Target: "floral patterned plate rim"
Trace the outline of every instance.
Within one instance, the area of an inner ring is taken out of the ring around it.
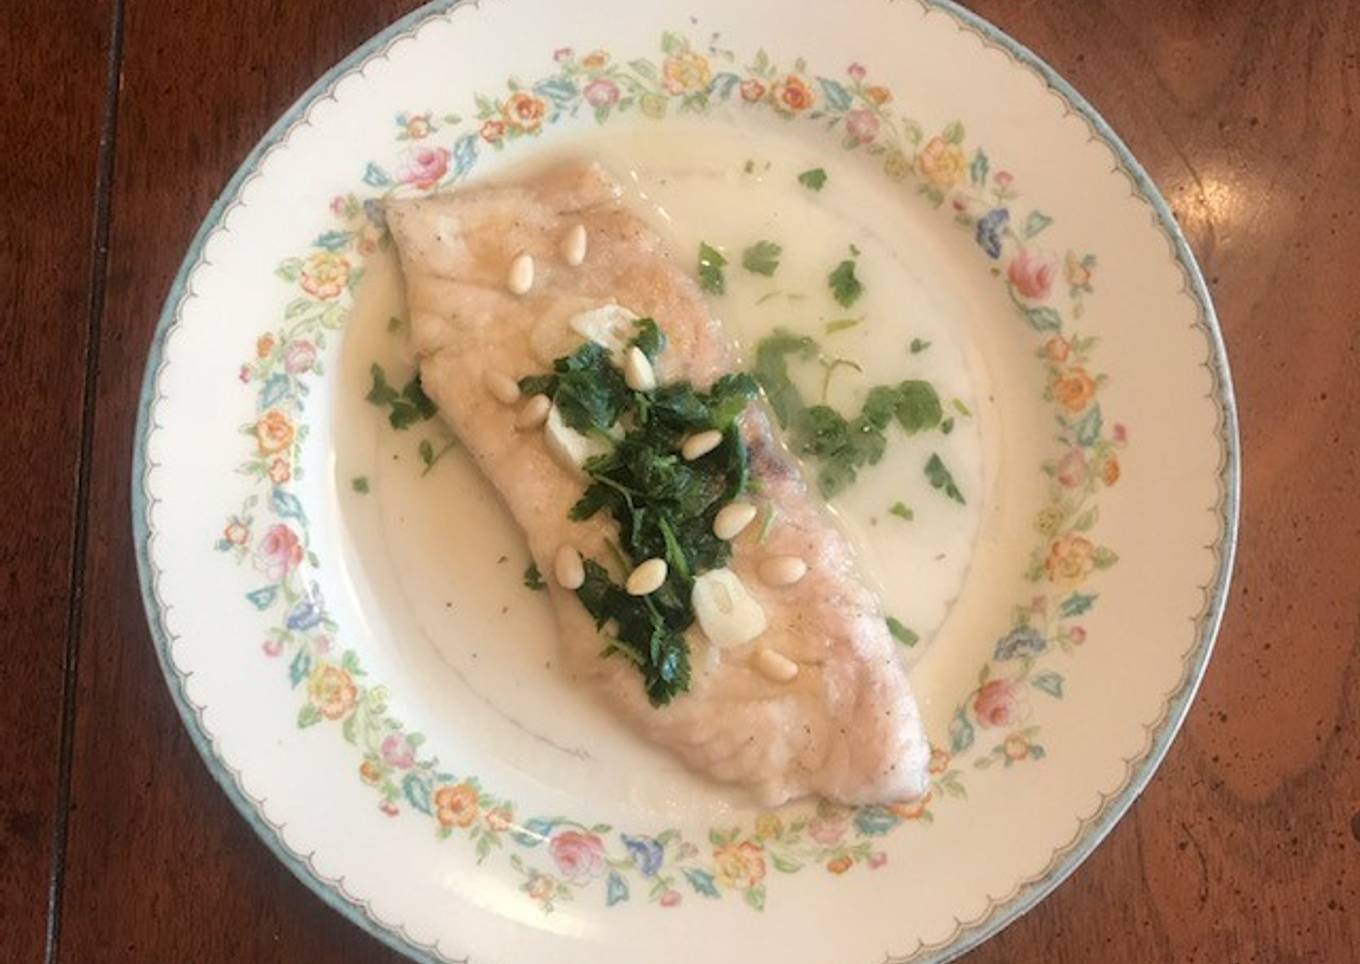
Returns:
[[[418,762],[420,742],[387,712],[385,688],[366,684],[356,651],[330,654],[331,636],[340,636],[318,586],[301,578],[307,565],[319,568],[307,527],[316,507],[302,484],[301,446],[311,426],[303,415],[307,379],[321,379],[326,333],[343,329],[348,295],[363,274],[357,263],[381,241],[380,223],[361,199],[395,189],[431,190],[449,186],[473,170],[478,157],[589,109],[598,124],[632,106],[650,118],[673,110],[702,112],[718,100],[767,106],[784,120],[801,115],[845,130],[844,147],[878,159],[888,177],[912,177],[928,203],[950,210],[987,257],[1009,265],[998,277],[1022,319],[1037,333],[1068,455],[1045,464],[1058,500],[1044,517],[1030,577],[1068,588],[1018,615],[942,736],[935,786],[940,794],[966,796],[949,757],[972,750],[975,730],[1004,726],[1012,731],[972,766],[1043,757],[1037,731],[1014,718],[1011,680],[987,675],[1009,660],[1022,667],[1014,682],[1061,700],[1065,678],[1050,669],[1032,674],[1033,659],[1051,645],[1069,653],[1087,634],[1072,618],[1091,611],[1099,594],[1084,587],[1087,576],[1118,561],[1114,551],[1087,538],[1098,512],[1062,491],[1080,484],[1092,493],[1119,480],[1124,425],[1107,426],[1095,398],[1105,379],[1085,373],[1096,337],[1081,337],[1048,302],[1053,270],[1028,242],[1054,220],[1034,206],[1024,217],[1008,170],[992,170],[988,152],[965,143],[963,125],[952,121],[933,136],[885,106],[894,96],[853,59],[845,80],[798,59],[789,73],[777,68],[766,53],[734,55],[713,36],[706,49],[653,12],[646,16],[662,39],[659,54],[623,40],[615,67],[604,40],[583,39],[584,57],[557,46],[556,67],[523,88],[514,78],[504,100],[476,95],[469,122],[457,115],[399,114],[400,140],[424,141],[442,125],[463,129],[444,146],[411,145],[389,164],[360,157],[359,195],[340,195],[332,207],[339,220],[300,256],[281,260],[276,273],[303,295],[286,305],[287,328],[268,328],[240,379],[255,386],[256,419],[243,427],[255,453],[242,469],[262,484],[229,519],[216,547],[267,573],[267,584],[243,593],[254,610],[280,613],[264,649],[271,657],[290,646],[289,682],[302,697],[298,730],[329,720],[343,723],[348,744],[369,745],[359,774],[382,793],[383,813],[424,812],[441,839],[465,833],[475,842],[478,868],[493,848],[520,848],[504,864],[519,896],[542,913],[594,894],[603,909],[643,900],[673,909],[687,893],[704,900],[734,894],[764,913],[767,872],[794,876],[808,859],[838,876],[855,866],[877,869],[906,846],[896,828],[931,814],[923,808],[864,808],[852,814],[819,808],[802,816],[761,815],[750,828],[711,828],[697,847],[681,829],[630,833],[559,817],[532,817],[509,797],[492,796],[476,776],[454,777],[434,756]],[[153,451],[168,350],[188,302],[206,296],[195,290],[196,271],[274,148],[287,143],[345,78],[364,73],[429,22],[458,25],[475,11],[527,10],[530,4],[443,2],[419,10],[388,28],[321,79],[264,137],[211,209],[171,289],[148,363],[135,443],[133,515],[145,601],[162,666],[186,725],[218,782],[281,860],[334,907],[391,945],[417,957],[489,959],[473,940],[441,932],[325,862],[321,847],[302,848],[288,838],[294,826],[270,816],[263,777],[222,749],[233,736],[206,723],[216,706],[207,669],[175,656],[177,621],[156,550],[158,505],[174,498],[152,484],[162,465]],[[1123,758],[1123,777],[1088,811],[1078,810],[1072,835],[999,894],[987,888],[982,906],[954,908],[951,926],[883,938],[888,959],[951,958],[986,938],[1050,892],[1091,851],[1150,779],[1192,700],[1221,617],[1235,541],[1238,489],[1236,420],[1223,345],[1202,278],[1164,202],[1136,162],[1089,105],[1024,48],[954,4],[916,1],[923,22],[936,31],[945,23],[1034,77],[1115,156],[1116,168],[1170,250],[1194,327],[1203,340],[1216,455],[1212,567],[1204,574],[1194,636],[1158,714],[1144,721],[1144,745]],[[1068,250],[1069,322],[1081,316],[1096,260]],[[252,537],[255,510],[273,516],[263,540]],[[808,43],[775,44],[765,44],[791,57]],[[718,14],[690,22],[729,27]],[[440,105],[475,98],[440,95]]]

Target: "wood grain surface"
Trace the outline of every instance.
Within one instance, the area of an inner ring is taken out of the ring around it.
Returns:
[[[7,77],[0,87],[0,145],[4,158],[0,189],[0,402],[8,426],[0,435],[0,477],[5,523],[0,529],[0,952],[4,961],[35,961],[43,955],[54,843],[64,805],[63,693],[74,603],[73,568],[84,540],[80,493],[91,318],[101,265],[96,234],[100,135],[104,126],[110,13],[107,3],[65,0],[48,6],[0,4],[0,59]]]
[[[0,90],[0,134],[7,170],[0,182],[0,395],[13,427],[0,435],[5,525],[0,542],[0,961],[395,962],[401,958],[334,914],[277,863],[216,786],[187,737],[163,683],[142,613],[129,522],[129,454],[143,364],[164,295],[200,219],[253,143],[317,76],[382,26],[416,5],[412,0],[243,0],[230,4],[129,0],[2,6],[0,46],[10,78]],[[1218,649],[1184,730],[1152,784],[1104,844],[1048,900],[970,956],[969,962],[1347,962],[1360,956],[1360,307],[1360,4],[1346,0],[1045,0],[973,0],[971,6],[1049,61],[1105,114],[1171,201],[1210,282],[1231,354],[1242,419],[1244,510],[1238,570]]]

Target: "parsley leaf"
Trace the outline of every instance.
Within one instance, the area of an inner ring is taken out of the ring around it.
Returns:
[[[773,275],[779,266],[779,260],[783,248],[778,244],[763,239],[746,248],[742,255],[742,265],[749,272],[769,277]]]
[[[631,395],[621,372],[611,363],[608,349],[594,342],[585,342],[570,356],[559,358],[553,363],[553,374],[525,377],[518,384],[525,395],[547,394],[559,410],[564,422],[574,430],[586,434],[595,431],[607,431],[615,425],[629,403]]]
[[[436,451],[429,440],[422,440],[418,448],[418,454],[424,467],[421,473],[422,477],[429,473],[437,462],[447,453],[458,445],[456,439],[448,438],[440,449]]]
[[[385,373],[382,367],[375,362],[370,368],[370,372],[372,380],[372,386],[365,397],[370,403],[381,406],[389,405],[392,401],[398,398],[399,394],[387,381]]]
[[[909,350],[911,354],[918,354],[930,347],[932,342],[918,338],[913,338],[909,346]]]
[[[811,360],[818,355],[817,343],[807,336],[798,336],[778,327],[775,332],[758,343],[754,371],[755,377],[764,391],[781,427],[787,428],[803,406],[800,394],[788,375],[787,355],[795,355],[804,360]]]
[[[798,181],[804,186],[815,191],[820,191],[827,181],[827,175],[824,169],[819,167],[807,170],[798,175]]]
[[[825,404],[808,408],[789,374],[789,357],[819,361],[826,380],[838,366],[858,367],[844,359],[824,359],[813,339],[778,329],[756,346],[755,374],[781,426],[790,432],[789,444],[795,453],[817,460],[817,486],[828,499],[855,482],[861,468],[878,463],[887,449],[887,428],[895,419],[908,436],[936,427],[942,420],[942,407],[938,394],[928,382],[913,380],[870,388],[858,416],[848,418]]]
[[[899,642],[908,647],[914,646],[919,640],[918,634],[908,628],[895,617],[887,616],[886,621],[887,627],[891,635]]]
[[[714,294],[723,294],[725,290],[725,280],[722,268],[727,264],[726,258],[717,250],[705,242],[701,242],[699,247],[698,262],[698,274],[700,287],[704,290]]]
[[[603,347],[590,342],[552,364],[553,372],[520,380],[521,390],[551,395],[567,423],[579,431],[605,431],[622,421],[628,429],[607,453],[588,459],[583,468],[591,481],[568,515],[578,522],[606,512],[618,526],[618,545],[609,544],[618,568],[626,570],[648,558],[663,557],[669,564],[665,583],[646,597],[633,597],[612,581],[602,564],[585,559],[586,579],[576,594],[601,627],[611,619],[618,628],[601,655],[626,657],[639,668],[650,702],[661,706],[689,687],[689,649],[683,635],[695,618],[690,600],[695,576],[727,563],[732,547],[712,533],[714,517],[722,506],[745,491],[749,481],[749,455],[738,425],[739,415],[760,390],[753,375],[735,372],[719,378],[705,393],[688,382],[670,382],[648,392],[630,392]],[[678,451],[685,436],[712,428],[722,432],[722,441],[715,449],[693,461],[684,460]],[[652,319],[639,319],[632,344],[651,356],[665,350],[665,337]],[[540,581],[537,572],[525,571],[526,586]]]
[[[828,275],[828,284],[837,303],[844,307],[849,307],[857,301],[863,292],[863,285],[855,275],[856,264],[854,260],[848,259],[843,261]]]
[[[901,383],[897,388],[898,399],[894,412],[903,429],[910,435],[935,428],[940,423],[943,413],[941,404],[938,394],[928,382],[917,380],[908,380]]]
[[[531,562],[524,571],[523,578],[523,583],[525,587],[533,591],[541,591],[546,589],[546,585],[535,563]]]
[[[650,362],[655,362],[666,346],[668,340],[652,318],[639,318],[633,322],[637,334],[631,339],[630,344],[640,349]]]
[[[432,417],[437,411],[434,402],[425,395],[421,386],[419,373],[415,374],[400,391],[389,383],[382,367],[374,362],[370,368],[372,386],[364,398],[375,406],[388,408],[388,421],[394,429],[403,430],[418,422]]]
[[[889,510],[890,514],[897,516],[906,521],[914,521],[914,511],[899,500],[893,504]]]
[[[351,486],[354,492],[361,494],[368,494],[370,491],[369,479],[365,476],[357,476],[352,479]]]
[[[645,689],[652,706],[662,706],[689,687],[691,673],[688,646],[682,634],[688,623],[678,625],[675,611],[666,609],[655,601],[656,594],[644,597],[633,597],[612,581],[603,566],[591,559],[585,559],[585,580],[577,592],[578,598],[600,628],[612,619],[617,625],[617,632],[601,654],[606,657],[622,654],[636,664],[642,674]]]
[[[938,455],[933,453],[925,466],[925,474],[932,487],[943,492],[946,496],[961,504],[965,504],[965,499],[955,482],[951,474]]]

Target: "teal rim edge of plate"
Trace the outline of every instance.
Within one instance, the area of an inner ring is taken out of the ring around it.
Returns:
[[[1156,730],[1142,758],[1133,764],[1122,787],[1103,799],[1097,813],[1084,820],[1075,840],[1056,850],[1048,867],[1001,900],[989,899],[989,908],[975,921],[963,922],[940,944],[919,946],[902,957],[885,956],[888,961],[944,962],[955,959],[995,935],[1056,889],[1097,847],[1151,780],[1184,720],[1206,670],[1224,612],[1237,545],[1240,498],[1240,458],[1237,410],[1226,352],[1217,317],[1198,265],[1165,199],[1118,135],[1085,99],[1038,56],[986,20],[950,0],[918,0],[927,14],[938,9],[1033,72],[1112,150],[1135,195],[1147,203],[1184,274],[1186,289],[1198,304],[1211,355],[1207,361],[1222,419],[1217,429],[1223,449],[1219,473],[1221,538],[1215,547],[1219,567],[1212,582],[1201,587],[1206,601],[1198,619],[1201,635],[1186,657],[1183,677],[1169,694],[1162,718],[1148,727]],[[274,123],[237,168],[200,225],[166,296],[149,351],[139,399],[132,454],[131,505],[137,568],[148,623],[170,694],[192,741],[217,783],[276,858],[327,905],[391,948],[417,960],[438,964],[454,961],[434,944],[423,944],[400,928],[384,923],[369,913],[366,900],[344,893],[343,881],[326,879],[304,857],[292,851],[282,839],[282,828],[269,822],[216,753],[184,691],[184,682],[168,654],[170,644],[149,552],[146,444],[155,389],[163,363],[164,347],[186,293],[188,277],[201,261],[203,248],[265,156],[285,138],[310,105],[350,71],[429,18],[461,6],[478,7],[477,0],[434,0],[388,25],[323,74]]]

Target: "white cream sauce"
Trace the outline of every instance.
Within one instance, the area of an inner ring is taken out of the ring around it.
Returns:
[[[863,468],[856,482],[832,500],[832,506],[858,546],[867,576],[876,583],[887,611],[921,636],[920,650],[944,620],[967,572],[985,494],[983,451],[978,419],[953,405],[956,398],[970,414],[978,410],[979,396],[954,318],[932,299],[929,283],[914,270],[897,203],[885,203],[883,177],[825,152],[811,153],[804,141],[703,122],[614,129],[571,144],[571,153],[598,159],[626,183],[626,200],[669,240],[673,256],[690,271],[696,270],[698,245],[704,240],[726,256],[725,294],[708,299],[750,363],[758,341],[779,327],[815,338],[828,358],[845,358],[861,368],[838,367],[823,397],[824,369],[816,363],[790,361],[790,370],[808,405],[824,401],[848,417],[856,415],[869,388],[910,378],[927,380],[935,386],[955,427],[948,436],[936,430],[910,438],[895,424],[889,428],[887,453],[878,465]],[[843,260],[853,256],[864,294],[848,309],[834,301],[826,276]],[[743,249],[763,239],[781,246],[779,265],[771,278],[749,272],[741,266]],[[932,454],[939,454],[967,501],[962,506],[930,486],[923,469]],[[798,182],[800,171],[821,166],[829,176],[819,192]],[[860,320],[855,326],[828,333],[827,324],[846,319]],[[911,511],[910,521],[889,511],[897,502]],[[930,346],[913,354],[909,348],[914,338]]]

